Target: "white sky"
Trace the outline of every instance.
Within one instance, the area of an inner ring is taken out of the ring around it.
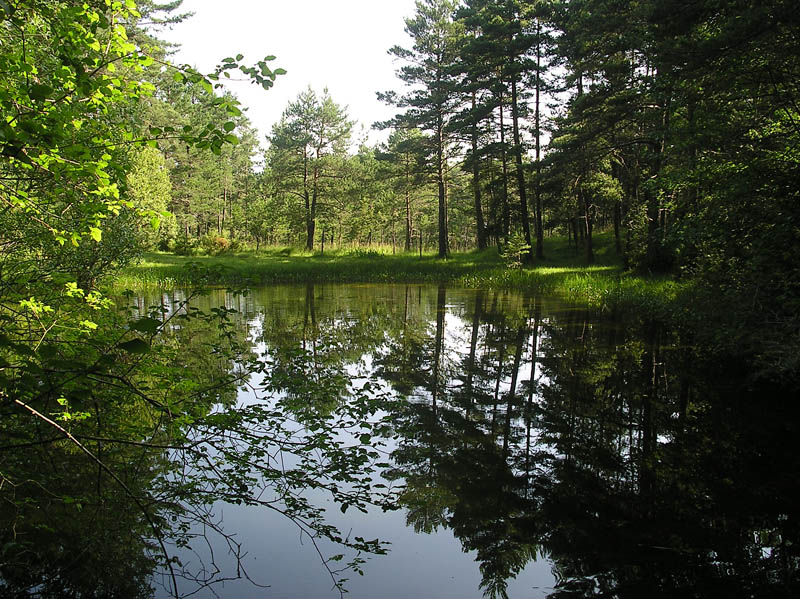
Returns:
[[[404,31],[404,18],[414,14],[414,0],[184,0],[181,10],[195,12],[194,16],[160,35],[163,39],[181,44],[182,48],[173,58],[174,62],[190,64],[205,73],[211,72],[223,58],[243,53],[244,63],[251,65],[269,54],[277,57],[269,66],[288,70],[269,91],[248,83],[231,84],[230,88],[238,97],[251,121],[259,131],[262,142],[289,102],[310,85],[319,93],[327,86],[334,102],[347,107],[350,118],[359,122],[354,132],[358,138],[361,124],[369,128],[373,122],[391,118],[397,110],[378,102],[376,91],[402,90],[402,82],[394,76],[397,66],[386,52],[392,45],[410,46],[410,40]],[[385,139],[384,135],[373,131],[370,135],[370,142]]]

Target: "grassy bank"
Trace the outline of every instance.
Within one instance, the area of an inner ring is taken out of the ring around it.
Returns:
[[[558,294],[571,301],[602,309],[646,308],[655,311],[666,309],[675,298],[679,287],[668,279],[637,276],[625,273],[613,249],[613,238],[606,234],[596,238],[596,263],[590,266],[585,265],[582,251],[568,247],[564,238],[546,239],[545,259],[525,268],[509,268],[494,249],[479,252],[459,253],[446,260],[438,259],[433,253],[425,255],[358,250],[327,251],[324,255],[285,248],[213,256],[185,257],[162,253],[148,253],[140,262],[125,269],[113,283],[116,290],[186,287],[205,285],[255,286],[274,283],[321,282],[440,282],[474,288],[509,288]]]

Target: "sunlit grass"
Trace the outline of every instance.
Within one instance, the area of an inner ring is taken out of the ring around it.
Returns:
[[[496,249],[453,254],[448,260],[439,259],[435,253],[393,252],[391,247],[326,249],[324,253],[289,247],[279,247],[213,256],[185,257],[164,253],[148,253],[137,263],[126,268],[113,283],[116,290],[137,290],[205,286],[254,286],[277,283],[318,282],[344,282],[353,283],[384,282],[445,283],[472,288],[502,288],[530,292],[558,294],[568,301],[599,309],[612,310],[639,307],[658,313],[668,310],[683,288],[671,279],[639,276],[624,272],[620,261],[615,254],[611,234],[596,236],[596,264],[585,265],[583,252],[567,245],[563,238],[546,239],[544,260],[524,268],[508,268]]]

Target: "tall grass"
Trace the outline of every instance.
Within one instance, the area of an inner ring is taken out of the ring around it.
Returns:
[[[140,262],[125,269],[114,281],[114,290],[212,286],[253,286],[276,283],[317,282],[350,282],[354,283],[387,282],[445,283],[474,288],[501,288],[543,293],[555,293],[569,301],[604,310],[643,308],[659,313],[667,311],[682,288],[669,279],[637,276],[625,272],[613,251],[613,240],[609,234],[596,237],[596,264],[584,266],[582,252],[568,246],[563,238],[546,239],[545,259],[529,267],[508,268],[496,249],[456,254],[444,261],[432,253],[392,253],[391,247],[326,249],[324,253],[288,247],[277,247],[239,253],[197,257],[182,257],[164,253],[148,253]]]

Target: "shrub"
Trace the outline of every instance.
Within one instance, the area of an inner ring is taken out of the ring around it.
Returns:
[[[200,239],[200,247],[207,255],[217,255],[222,253],[228,251],[230,244],[226,238],[214,235],[206,235]]]
[[[197,255],[199,247],[197,240],[185,235],[179,235],[176,239],[172,250],[175,254],[185,256],[193,256]]]
[[[381,253],[373,249],[355,248],[350,253],[351,256],[362,258],[372,258],[381,256]]]
[[[530,245],[526,241],[523,235],[518,232],[514,232],[509,237],[501,256],[508,266],[512,268],[521,268],[524,255],[528,253],[531,249]]]

